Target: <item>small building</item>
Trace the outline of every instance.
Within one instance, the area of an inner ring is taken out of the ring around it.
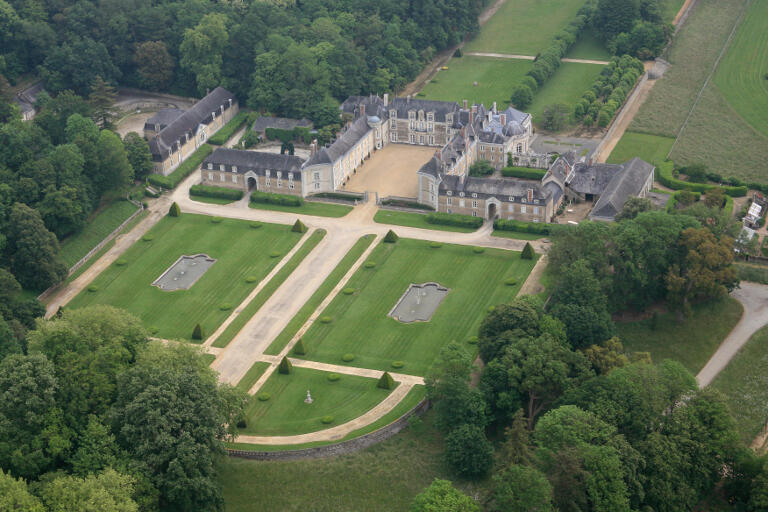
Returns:
[[[290,155],[255,151],[248,151],[223,148],[218,148],[203,161],[201,168],[201,183],[205,185],[227,187],[246,191],[257,190],[270,193],[287,194],[303,196],[304,189],[301,168],[304,160],[297,156]]]
[[[256,119],[253,125],[252,130],[259,134],[260,137],[264,138],[267,129],[275,129],[287,131],[290,131],[297,127],[313,129],[313,122],[305,118],[299,120],[295,119],[278,117],[273,117],[265,116]]]
[[[40,81],[16,95],[13,100],[20,109],[22,118],[22,120],[27,121],[32,120],[36,114],[36,110],[35,105],[39,94],[44,91],[43,81]]]
[[[175,120],[184,114],[184,110],[176,108],[166,108],[158,111],[151,117],[145,121],[144,129],[143,130],[145,139],[150,140],[163,130]]]
[[[763,215],[764,211],[763,206],[759,200],[755,197],[749,207],[746,215],[744,216],[743,221],[744,226],[750,227],[756,229],[760,227],[759,222]]]
[[[630,197],[644,197],[653,188],[654,174],[654,166],[636,157],[631,160],[620,165],[621,169],[614,174],[592,209],[589,218],[595,220],[605,220],[612,221],[618,213],[622,210],[624,205]]]

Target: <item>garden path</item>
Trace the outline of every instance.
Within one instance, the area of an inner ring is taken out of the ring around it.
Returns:
[[[466,52],[465,55],[472,56],[488,57],[509,59],[526,60],[534,61],[537,57],[527,55],[481,52]],[[589,64],[608,65],[609,61],[584,59],[562,58],[561,62],[578,63]]]

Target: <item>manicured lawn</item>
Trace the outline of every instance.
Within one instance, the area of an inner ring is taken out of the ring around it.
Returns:
[[[235,200],[229,199],[209,197],[194,195],[190,194],[190,198],[194,201],[212,204],[223,205],[230,204],[236,201]]]
[[[399,372],[417,375],[424,375],[443,346],[452,340],[464,342],[475,333],[489,306],[513,300],[536,260],[522,260],[518,252],[487,249],[482,253],[476,253],[472,247],[446,244],[437,248],[431,247],[429,242],[410,239],[401,239],[395,244],[380,244],[371,254],[367,261],[377,264],[372,268],[361,267],[346,285],[355,293],[337,295],[319,318],[330,317],[330,323],[315,322],[303,337],[307,352],[305,359],[390,371],[393,360],[405,362]],[[429,322],[402,323],[387,316],[411,283],[436,282],[450,289]],[[353,362],[342,361],[343,354],[354,354]],[[504,280],[515,278],[517,285],[506,286]]]
[[[673,359],[678,361],[694,374],[698,373],[739,320],[744,309],[737,300],[728,297],[718,301],[704,303],[693,306],[693,315],[679,324],[674,313],[663,314],[659,316],[657,329],[652,329],[651,319],[634,322],[617,323],[617,330],[625,349],[631,352],[644,351],[650,352],[653,360]]]
[[[581,37],[571,48],[566,56],[568,58],[610,61],[611,56],[602,41],[598,39],[593,31],[589,30],[584,33]]]
[[[504,238],[516,239],[523,240],[538,240],[545,237],[544,235],[529,233],[525,233],[508,231],[496,230],[492,230],[492,236]]]
[[[465,227],[431,224],[426,221],[426,214],[379,209],[374,217],[374,221],[383,224],[390,224],[402,226],[434,230],[445,231],[460,232],[464,233],[476,231],[475,229]]]
[[[440,71],[422,90],[418,95],[427,99],[460,102],[466,98],[470,103],[483,103],[489,108],[495,100],[498,107],[506,107],[510,101],[510,97],[514,88],[531,68],[531,61],[499,58],[470,56],[466,55],[460,58],[453,58],[449,61],[447,70]],[[474,81],[479,84],[474,87]]]
[[[258,461],[228,457],[221,457],[217,463],[218,481],[222,488],[228,512],[295,511],[300,510],[331,511],[408,512],[412,498],[430,484],[434,478],[448,478],[461,489],[470,494],[486,495],[490,483],[489,479],[476,483],[465,482],[449,472],[444,462],[442,437],[433,426],[434,415],[430,412],[425,415],[420,425],[408,428],[392,438],[365,450],[342,456],[292,461]]]
[[[351,211],[353,207],[344,205],[331,203],[313,202],[306,201],[300,206],[287,206],[262,203],[256,203],[252,201],[248,204],[251,208],[308,215],[339,218],[346,215]]]
[[[248,371],[242,379],[237,383],[237,387],[246,392],[248,392],[263,374],[269,366],[269,363],[257,361]]]
[[[213,363],[216,358],[216,356],[215,355],[206,353],[207,354],[202,354],[201,356],[205,362],[209,365]]]
[[[535,55],[548,47],[556,34],[567,25],[584,3],[584,0],[507,0],[497,12],[487,22],[476,37],[465,46],[465,51],[490,52],[530,55]]]
[[[283,283],[287,278],[299,265],[309,253],[313,250],[326,234],[325,230],[320,229],[315,231],[293,256],[267,284],[262,289],[257,295],[240,313],[216,340],[213,344],[214,347],[225,347],[244,326],[248,321]]]
[[[623,163],[635,157],[638,157],[656,166],[658,166],[665,161],[674,140],[673,138],[627,131],[622,137],[611,153],[607,160],[608,163]]]
[[[195,324],[200,323],[207,334],[212,332],[281,259],[271,254],[285,255],[302,235],[291,232],[289,226],[265,224],[254,230],[249,222],[226,219],[214,224],[212,217],[187,214],[177,218],[166,217],[122,255],[119,260],[99,275],[92,283],[96,291],[83,290],[67,307],[75,308],[95,304],[109,304],[139,316],[150,331],[162,338],[190,339]],[[193,255],[204,253],[217,260],[189,290],[165,291],[151,284],[182,255]],[[257,279],[253,282],[245,282],[250,275]]]
[[[69,268],[84,256],[137,210],[136,206],[128,201],[116,200],[91,216],[82,231],[61,241],[61,256]]]
[[[242,434],[261,435],[291,435],[307,433],[322,430],[345,423],[365,413],[387,397],[391,391],[377,388],[377,379],[341,374],[339,380],[332,382],[328,380],[329,373],[305,368],[294,368],[292,373],[287,375],[274,372],[250,401],[246,409],[247,428],[241,430]],[[312,393],[312,404],[304,403],[308,389]],[[263,393],[269,393],[270,399],[262,402],[258,397]],[[322,421],[325,416],[332,416],[333,420],[327,424]]]
[[[542,113],[547,106],[557,103],[566,104],[570,109],[576,103],[599,75],[604,66],[598,64],[562,63],[555,73],[539,90],[534,93],[534,99],[532,104],[523,110],[532,114],[535,123],[539,123]]]
[[[319,306],[325,298],[339,282],[373,241],[373,235],[365,235],[359,239],[342,260],[299,311],[264,352],[269,355],[278,355]]]
[[[768,419],[768,401],[765,393],[768,386],[768,327],[764,327],[753,335],[729,363],[727,367],[716,377],[711,386],[725,394],[728,400],[740,434],[744,443],[748,445],[758,435]]]

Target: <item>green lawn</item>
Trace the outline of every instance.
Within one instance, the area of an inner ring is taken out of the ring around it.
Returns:
[[[413,213],[400,211],[379,209],[373,218],[375,222],[383,224],[388,224],[426,229],[444,231],[460,232],[464,233],[476,231],[475,229],[465,227],[444,225],[435,224],[431,224],[426,221],[426,214]]]
[[[513,300],[536,260],[522,260],[518,252],[489,249],[477,254],[472,247],[445,244],[438,248],[430,247],[430,242],[401,238],[396,244],[379,244],[367,260],[376,264],[373,268],[361,267],[350,280],[347,287],[355,290],[352,295],[338,294],[319,318],[330,317],[331,323],[315,322],[303,337],[307,352],[305,359],[390,371],[393,360],[406,363],[399,372],[417,375],[424,375],[443,346],[452,340],[462,342],[475,333],[489,306]],[[428,322],[401,323],[387,315],[410,285],[410,283],[436,282],[450,290]],[[355,356],[354,362],[342,362],[342,356],[349,353]],[[511,278],[518,280],[515,286],[505,286],[504,281]]]
[[[617,323],[617,330],[625,349],[631,352],[642,351],[650,352],[653,360],[673,359],[678,361],[694,374],[698,373],[739,320],[744,309],[737,300],[728,297],[721,300],[694,305],[692,316],[679,324],[674,313],[663,314],[659,316],[657,329],[652,330],[650,319],[634,322]]]
[[[326,234],[325,230],[320,229],[315,231],[310,237],[296,252],[293,256],[262,289],[257,295],[238,315],[213,343],[214,347],[225,347],[269,298],[283,283],[287,278],[299,265],[309,253],[313,250]]]
[[[374,239],[373,235],[365,235],[359,239],[321,285],[286,326],[265,351],[269,355],[278,355],[319,306],[325,298],[339,282],[370,245]]]
[[[676,15],[679,11],[683,4],[684,4],[685,0],[663,0],[660,2],[662,9],[662,17],[666,23],[672,23]]]
[[[548,47],[556,34],[568,24],[585,2],[581,0],[507,0],[502,6],[487,22],[476,37],[465,46],[465,51],[488,52],[530,55],[535,55]]]
[[[492,236],[504,238],[516,239],[521,240],[538,240],[546,237],[539,234],[497,230],[492,230]]]
[[[68,237],[61,242],[61,257],[69,268],[83,257],[113,231],[132,214],[138,210],[136,206],[128,201],[116,200],[107,206],[94,213],[88,220],[83,230],[75,235]]]
[[[599,75],[604,66],[597,64],[563,63],[545,84],[534,93],[533,103],[523,110],[532,114],[534,122],[538,123],[545,108],[550,105],[557,103],[562,103],[572,108]]]
[[[263,374],[270,365],[269,363],[257,361],[248,371],[242,379],[237,383],[237,387],[243,391],[248,392]]]
[[[499,58],[466,56],[459,58],[453,58],[449,61],[447,70],[440,71],[422,90],[418,95],[427,99],[460,102],[466,98],[471,103],[483,103],[489,108],[495,100],[498,107],[506,107],[509,103],[512,92],[514,88],[531,68],[531,61]],[[474,87],[474,81],[479,84]]]
[[[332,382],[327,379],[330,373],[306,368],[294,368],[291,374],[286,375],[274,372],[250,401],[246,409],[247,427],[240,433],[252,435],[294,435],[322,430],[345,423],[365,413],[386,398],[392,390],[377,388],[377,379],[342,374],[339,380]],[[308,389],[312,393],[312,404],[304,403]],[[271,397],[266,401],[261,401],[258,397],[267,392]],[[327,416],[333,416],[333,421],[326,423],[321,421]]]
[[[317,216],[338,218],[346,215],[351,211],[353,207],[334,203],[312,202],[306,201],[300,206],[288,206],[260,203],[256,203],[252,201],[248,204],[251,208],[283,212]]]
[[[92,283],[96,291],[84,290],[70,302],[69,307],[74,308],[95,304],[107,304],[124,309],[140,317],[150,331],[163,338],[190,339],[195,324],[200,323],[208,334],[213,331],[281,259],[271,254],[285,255],[300,238],[302,234],[290,232],[290,226],[265,224],[254,230],[249,222],[226,219],[214,224],[212,217],[187,214],[177,218],[165,217],[146,235],[125,252],[116,262],[98,276]],[[192,255],[204,252],[217,260],[210,268],[189,290],[163,291],[151,284],[182,255]],[[256,282],[246,283],[246,277],[256,277]]]
[[[579,40],[571,47],[566,57],[578,59],[602,60],[609,61],[611,56],[602,41],[598,39],[593,31],[590,30],[583,33]]]
[[[222,205],[226,205],[235,202],[235,200],[229,199],[209,197],[197,195],[190,194],[190,198],[194,201],[212,204]]]
[[[665,161],[674,140],[673,138],[627,131],[622,137],[611,153],[607,160],[608,163],[623,163],[635,157],[638,157],[656,166],[658,166]]]
[[[760,432],[768,419],[768,403],[765,392],[768,387],[768,327],[764,327],[753,335],[729,363],[727,367],[716,377],[711,386],[725,394],[731,406],[731,410],[736,422],[738,430],[744,443],[749,445]]]

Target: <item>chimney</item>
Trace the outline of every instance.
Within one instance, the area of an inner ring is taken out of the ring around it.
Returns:
[[[502,126],[506,126],[506,114],[502,113],[500,117],[501,122]]]
[[[409,103],[411,99],[411,95],[410,94],[406,96],[406,103]]]
[[[364,104],[360,104],[360,116],[363,117],[365,116],[365,104],[363,103]]]
[[[313,139],[311,144],[310,145],[310,157],[316,154],[318,146],[318,141],[317,139]]]
[[[473,104],[471,108],[471,112],[474,114],[475,113],[477,113],[477,105],[475,104]]]
[[[466,126],[462,126],[461,131],[461,136],[464,138],[466,138]]]
[[[533,191],[532,189],[528,189],[527,192],[527,200],[530,204],[533,200]]]
[[[383,102],[385,107],[388,106],[389,97],[388,93],[384,93],[383,98]]]
[[[465,99],[463,101],[463,109],[466,110],[468,109],[468,101],[469,100]]]
[[[496,113],[497,109],[497,103],[494,101],[492,105],[492,109],[493,113]]]

